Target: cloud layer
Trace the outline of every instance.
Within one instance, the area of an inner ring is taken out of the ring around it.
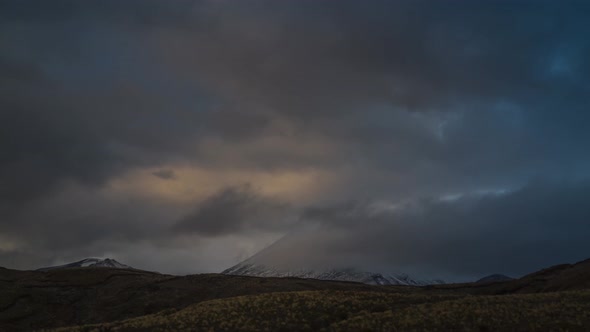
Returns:
[[[464,277],[497,271],[518,274],[554,263],[582,258],[588,248],[576,240],[590,233],[582,223],[589,165],[590,118],[588,114],[590,6],[583,2],[517,1],[493,2],[441,1],[338,1],[171,1],[27,1],[0,2],[0,198],[0,265],[26,269],[85,256],[115,255],[129,265],[175,273],[217,271],[246,257],[286,234],[313,232],[314,245],[301,239],[300,247],[317,248],[315,256],[303,250],[299,259],[324,256],[324,262],[339,262],[355,255],[354,262],[373,262],[365,268],[406,269]],[[375,206],[396,211],[374,213]]]

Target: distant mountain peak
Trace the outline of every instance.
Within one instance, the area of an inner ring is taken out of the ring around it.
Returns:
[[[496,282],[509,281],[514,279],[514,278],[501,274],[493,274],[488,276],[487,276],[480,279],[475,282],[478,283],[489,283]]]
[[[313,279],[358,282],[373,285],[408,285],[419,286],[433,284],[443,284],[445,281],[437,280],[417,280],[413,279],[406,274],[386,274],[362,271],[353,268],[318,270],[305,269],[293,270],[286,270],[259,264],[254,264],[247,260],[223,271],[222,274],[247,276],[266,277],[292,277]]]
[[[41,268],[37,271],[48,271],[57,269],[76,268],[112,268],[129,269],[133,268],[129,266],[119,262],[114,259],[108,258],[87,258],[82,260],[67,264],[49,267]]]

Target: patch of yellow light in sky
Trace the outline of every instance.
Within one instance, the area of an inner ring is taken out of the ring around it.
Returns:
[[[20,241],[16,240],[4,235],[0,234],[0,252],[9,252],[14,251],[18,249],[23,245]]]
[[[323,171],[316,170],[294,171],[278,171],[272,172],[262,171],[201,168],[188,166],[175,166],[171,165],[162,168],[173,170],[175,175],[175,179],[162,179],[152,174],[161,168],[138,169],[110,182],[107,190],[132,195],[145,196],[178,204],[193,204],[227,187],[248,184],[262,195],[272,196],[292,202],[302,202],[312,198],[331,177]]]

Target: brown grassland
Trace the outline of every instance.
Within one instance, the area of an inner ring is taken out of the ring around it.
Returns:
[[[406,293],[397,294],[355,291],[319,291],[285,292],[235,297],[202,302],[178,311],[168,311],[112,323],[63,328],[57,331],[233,331],[586,331],[590,326],[590,290],[535,294],[501,295],[420,294]]]

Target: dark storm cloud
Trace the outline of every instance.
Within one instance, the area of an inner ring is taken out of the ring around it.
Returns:
[[[584,37],[588,24],[585,20],[588,8],[579,2],[566,7],[548,2],[476,3],[456,1],[444,3],[417,1],[396,3],[377,1],[369,5],[360,5],[356,2],[344,1],[338,3],[320,2],[285,2],[280,5],[254,6],[250,3],[228,6],[223,3],[211,3],[195,13],[195,23],[166,42],[166,53],[176,60],[180,59],[180,69],[185,71],[191,63],[194,70],[236,97],[242,97],[239,102],[251,102],[289,113],[295,117],[325,115],[341,114],[343,108],[367,107],[384,104],[419,110],[444,107],[487,99],[526,99],[541,91],[548,92],[561,84],[544,73],[559,58],[567,68],[585,71],[589,69],[578,53],[587,51],[588,45]],[[209,30],[206,34],[200,33],[205,22]]]
[[[549,2],[476,3],[460,2],[373,2],[367,5],[343,1],[336,4],[329,2],[284,3],[266,6],[246,4],[227,6],[223,3],[211,3],[196,10],[193,24],[161,33],[157,46],[165,51],[163,58],[183,76],[197,77],[215,95],[226,101],[226,108],[238,105],[242,111],[270,113],[272,117],[288,120],[296,128],[289,134],[296,138],[318,132],[326,140],[335,142],[342,149],[327,158],[334,165],[351,162],[351,154],[390,171],[412,174],[411,178],[423,178],[424,182],[404,184],[404,189],[440,183],[440,187],[461,183],[473,183],[474,176],[486,186],[504,186],[530,175],[532,167],[543,176],[549,176],[564,165],[563,159],[576,160],[575,173],[587,167],[588,159],[583,156],[590,120],[585,111],[589,68],[585,58],[590,49],[584,36],[589,30],[587,5],[576,1],[564,6]],[[264,165],[284,166],[281,162],[290,158],[287,152],[265,160]],[[320,164],[321,158],[317,158],[301,166]],[[571,127],[580,128],[574,139]],[[289,161],[293,165],[303,162],[299,159]],[[560,135],[559,144],[552,139]],[[418,116],[410,111],[425,113]],[[208,30],[202,33],[205,22]]]
[[[80,2],[71,0],[57,0],[50,2],[35,0],[20,0],[16,1],[4,1],[0,2],[1,16],[9,20],[20,20],[40,22],[52,22],[82,18],[89,20],[95,19],[114,22],[126,21],[132,24],[154,25],[163,24],[178,24],[178,19],[185,17],[186,9],[193,6],[193,1],[179,0],[174,0],[174,6],[155,0],[132,0],[121,3],[113,0]]]
[[[241,185],[243,186],[226,188],[201,202],[196,210],[178,222],[174,227],[175,231],[182,232],[196,233],[206,236],[216,236],[239,233],[264,229],[284,229],[288,224],[288,205],[271,198],[261,196],[249,185]]]
[[[88,156],[101,161],[75,167],[77,172],[95,174],[97,184],[119,170],[179,158],[196,157],[199,163],[216,166],[226,160],[198,150],[195,156],[190,143],[206,137],[245,142],[260,136],[283,135],[293,140],[316,136],[339,147],[330,155],[311,159],[291,154],[288,149],[265,151],[232,162],[257,167],[271,168],[328,166],[351,162],[351,155],[368,161],[372,166],[425,178],[427,184],[436,181],[429,174],[443,174],[453,182],[471,182],[466,173],[491,183],[499,178],[506,184],[535,166],[540,172],[551,173],[557,167],[551,160],[578,159],[581,166],[589,163],[581,154],[588,138],[589,119],[584,110],[589,87],[586,57],[590,46],[584,37],[588,31],[587,6],[576,2],[564,7],[550,2],[477,3],[388,2],[380,1],[367,5],[344,1],[336,5],[330,2],[240,3],[180,1],[168,6],[159,2],[88,2],[60,1],[54,4],[26,1],[18,4],[4,3],[7,56],[22,61],[43,76],[52,90],[46,101],[32,81],[17,88],[23,99],[5,102],[8,109],[25,108],[34,122],[50,111],[57,124],[48,123],[48,129],[73,135],[62,140],[88,142]],[[61,181],[75,162],[65,157],[64,174],[47,174],[42,181]],[[269,128],[275,119],[287,121],[291,129]],[[47,146],[42,151],[63,151],[68,157],[76,154],[58,146]],[[26,105],[26,100],[43,100],[42,105]],[[42,156],[40,162],[25,162],[33,167],[47,162]],[[431,111],[424,115],[414,115],[408,111]],[[559,144],[552,143],[555,136],[561,136]]]
[[[171,180],[176,179],[176,175],[174,171],[170,169],[162,169],[152,173],[152,175],[165,180]]]
[[[52,190],[61,178],[74,178],[86,184],[99,183],[116,168],[112,153],[101,143],[102,139],[84,131],[84,126],[70,125],[76,121],[76,116],[65,102],[61,100],[59,94],[39,72],[35,67],[8,63],[1,66],[13,68],[13,73],[0,78],[2,111],[0,115],[0,139],[2,150],[0,166],[0,177],[2,184],[0,191],[0,202],[9,205],[18,205],[24,201],[35,198]],[[17,75],[15,68],[19,68],[20,75]]]
[[[249,188],[231,187],[197,203],[193,212],[162,202],[103,193],[109,181],[148,167],[150,176],[171,180],[178,174],[169,166],[176,163],[207,168],[270,172],[320,170],[338,177],[318,200],[330,202],[391,201],[496,189],[518,189],[534,178],[575,181],[589,176],[590,117],[588,111],[590,64],[590,7],[586,2],[518,1],[373,1],[364,4],[358,1],[41,1],[0,1],[0,235],[8,234],[38,252],[48,249],[55,258],[69,251],[91,251],[91,243],[134,243],[169,236],[172,242],[182,232],[205,237],[250,234],[251,230],[285,231],[294,227],[289,216],[301,208],[303,225],[325,218],[315,239],[326,244],[326,256],[335,257],[353,247],[360,254],[374,256],[373,248],[395,238],[396,263],[410,265],[418,259],[449,273],[469,275],[484,271],[474,263],[476,254],[501,273],[496,260],[490,242],[524,240],[523,257],[538,266],[535,256],[567,260],[574,252],[558,232],[553,240],[545,238],[556,225],[541,217],[538,225],[514,217],[516,206],[532,212],[527,196],[549,209],[569,215],[564,206],[583,197],[584,189],[543,187],[544,196],[527,189],[494,198],[422,203],[423,214],[403,216],[412,226],[405,227],[356,203],[307,209],[301,203],[266,197]],[[558,248],[554,256],[533,255],[527,234],[536,234]],[[414,254],[407,239],[430,243]],[[439,253],[456,254],[463,252],[465,260],[445,260]],[[587,230],[577,221],[568,226],[582,234]],[[66,202],[70,199],[85,208],[75,212]],[[466,251],[468,234],[472,234],[474,250]],[[70,229],[71,237],[59,233],[60,228]],[[380,233],[366,233],[374,224]],[[76,190],[87,192],[81,199]]]
[[[88,185],[100,185],[106,180],[130,168],[162,162],[179,151],[168,152],[172,148],[182,150],[184,141],[191,135],[188,129],[198,119],[199,115],[183,114],[183,107],[173,104],[180,102],[162,90],[162,95],[154,97],[152,87],[141,86],[142,80],[149,79],[152,74],[141,74],[133,70],[144,70],[132,57],[142,50],[120,49],[122,40],[126,43],[133,39],[135,33],[127,31],[121,33],[121,40],[114,37],[113,23],[100,21],[100,13],[85,13],[86,7],[72,2],[63,1],[50,6],[46,2],[38,8],[31,2],[19,2],[3,2],[2,45],[4,52],[0,64],[3,73],[0,83],[2,154],[2,201],[15,206],[51,192],[63,181],[72,180]],[[129,68],[129,72],[120,72],[123,67]],[[87,14],[92,16],[85,20]]]

